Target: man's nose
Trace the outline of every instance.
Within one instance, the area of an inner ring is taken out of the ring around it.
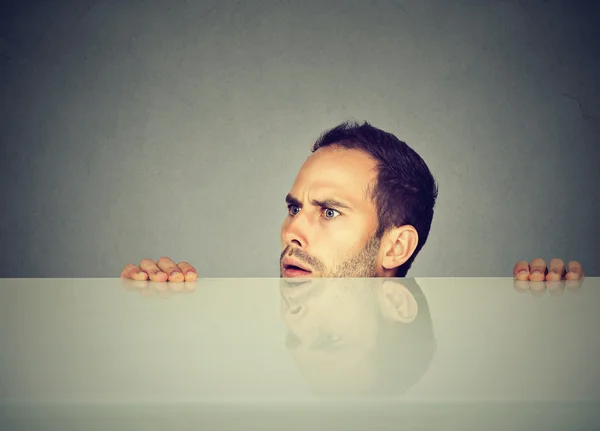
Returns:
[[[307,221],[304,217],[299,214],[293,219],[289,223],[283,230],[283,240],[286,245],[293,245],[300,248],[307,248],[308,244],[308,237],[307,233],[308,231],[308,225]]]

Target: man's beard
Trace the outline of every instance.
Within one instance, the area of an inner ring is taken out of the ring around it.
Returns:
[[[294,257],[302,262],[312,266],[314,277],[331,278],[366,278],[377,277],[377,256],[379,251],[381,240],[375,235],[370,238],[365,246],[357,253],[339,264],[333,266],[333,268],[328,268],[319,260],[306,254],[303,250],[287,246],[281,255],[281,259],[285,256]],[[280,266],[280,277],[283,277],[283,270]]]

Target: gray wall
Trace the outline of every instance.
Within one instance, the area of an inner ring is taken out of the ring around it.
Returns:
[[[125,1],[4,2],[0,26],[0,136],[1,150],[0,277],[117,277],[125,264],[166,255],[195,264],[202,276],[278,276],[279,228],[286,211],[283,199],[316,137],[325,129],[347,119],[366,120],[399,136],[425,158],[441,187],[431,236],[409,276],[510,276],[514,261],[538,257],[580,259],[588,275],[600,275],[598,139],[600,128],[598,27],[594,28],[597,7],[592,2],[524,1],[214,1],[209,2]]]

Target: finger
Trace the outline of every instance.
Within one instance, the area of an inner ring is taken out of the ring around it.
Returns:
[[[546,264],[544,260],[540,258],[537,258],[532,261],[530,265],[530,274],[529,279],[532,281],[544,281],[546,274]]]
[[[526,281],[529,279],[529,262],[523,260],[516,263],[513,269],[513,272],[514,276],[517,280]]]
[[[162,257],[157,261],[157,265],[160,270],[168,274],[168,280],[171,281],[181,282],[185,280],[183,274],[174,262],[170,258],[166,257]]]
[[[193,266],[186,262],[181,262],[177,264],[177,265],[185,277],[185,281],[194,281],[196,280],[198,276],[197,272]]]
[[[127,264],[124,268],[121,274],[121,278],[134,280],[143,281],[147,279],[147,274],[138,267],[132,264]]]
[[[154,261],[150,259],[145,259],[141,261],[140,266],[141,270],[147,273],[151,281],[159,282],[163,282],[167,281],[168,277],[166,273],[162,272]]]
[[[583,277],[583,269],[580,263],[576,261],[570,261],[567,266],[568,270],[566,274],[566,279],[569,280],[577,280]]]
[[[551,260],[548,267],[549,271],[546,277],[546,281],[560,281],[564,277],[565,273],[565,265],[562,259],[555,258]]]

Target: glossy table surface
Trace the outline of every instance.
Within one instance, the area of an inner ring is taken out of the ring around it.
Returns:
[[[192,283],[138,282],[108,279],[0,279],[0,429],[302,429],[514,429],[573,430],[598,429],[600,418],[600,278],[586,278],[579,282],[516,282],[511,278],[327,279],[293,282],[280,279],[201,279]]]

